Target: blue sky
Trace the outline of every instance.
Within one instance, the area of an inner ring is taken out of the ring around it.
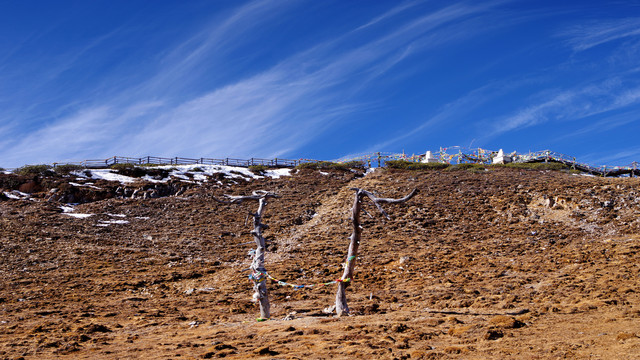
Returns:
[[[0,167],[124,156],[239,157],[332,159],[375,151],[417,153],[454,145],[520,152],[550,149],[596,165],[626,165],[640,159],[640,1],[376,1],[314,0],[70,1],[0,0],[0,134]]]

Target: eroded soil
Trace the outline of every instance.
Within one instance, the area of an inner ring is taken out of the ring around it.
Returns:
[[[631,178],[612,179],[581,176],[560,172],[493,169],[489,171],[425,171],[379,170],[363,177],[350,172],[302,170],[286,178],[231,182],[211,182],[171,196],[146,199],[103,199],[76,206],[76,212],[94,215],[82,219],[67,215],[45,189],[35,189],[31,199],[0,199],[0,359],[177,359],[182,358],[349,359],[548,359],[553,358],[640,359],[640,299],[638,281],[640,266],[640,180]],[[257,209],[254,203],[227,205],[212,200],[225,194],[242,195],[258,189],[276,191],[282,198],[271,200],[266,209],[268,252],[265,264],[270,274],[290,283],[312,284],[340,278],[347,251],[353,186],[377,192],[384,197],[402,197],[416,187],[420,193],[407,203],[384,206],[392,218],[386,221],[369,201],[364,203],[363,234],[354,280],[346,292],[353,315],[339,318],[322,311],[334,303],[335,286],[296,290],[269,282],[273,319],[256,323],[260,311],[251,300],[251,283],[247,278],[253,245],[246,214]]]

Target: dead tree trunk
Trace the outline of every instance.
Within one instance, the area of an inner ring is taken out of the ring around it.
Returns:
[[[353,277],[355,262],[357,256],[361,238],[361,232],[362,228],[360,222],[360,215],[362,198],[366,196],[371,199],[381,213],[389,220],[389,217],[380,204],[387,203],[399,203],[407,201],[417,194],[417,189],[415,189],[408,195],[400,199],[378,198],[372,193],[362,189],[352,188],[356,192],[352,209],[352,223],[353,231],[350,237],[350,242],[345,266],[343,274],[338,284],[338,288],[336,296],[336,313],[339,317],[345,314],[349,314],[350,310],[347,304],[346,295],[346,290]]]
[[[260,318],[257,320],[266,320],[270,318],[270,305],[267,286],[267,273],[264,262],[266,249],[265,240],[262,234],[262,230],[269,227],[261,222],[268,198],[278,198],[276,194],[261,190],[253,192],[252,196],[233,196],[225,195],[230,201],[225,202],[218,200],[225,203],[240,203],[245,200],[257,200],[259,204],[258,209],[256,213],[250,213],[253,217],[253,229],[251,233],[256,243],[256,250],[250,268],[252,272],[250,277],[253,281],[253,291],[254,289],[253,299],[260,304]]]

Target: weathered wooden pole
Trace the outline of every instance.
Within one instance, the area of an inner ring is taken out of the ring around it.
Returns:
[[[240,203],[245,200],[257,200],[259,205],[256,213],[250,213],[253,217],[253,229],[251,233],[256,243],[256,248],[250,268],[251,272],[250,277],[253,281],[253,288],[254,292],[253,297],[254,301],[258,302],[260,306],[260,316],[259,321],[270,319],[270,305],[267,286],[267,273],[265,263],[266,242],[262,234],[262,230],[269,227],[261,222],[262,218],[267,202],[267,198],[278,198],[277,194],[261,190],[256,190],[249,196],[236,196],[224,195],[230,201],[221,201],[214,198],[217,201],[225,203]]]
[[[380,205],[382,203],[399,203],[407,201],[417,194],[417,189],[415,189],[408,195],[400,199],[378,198],[372,193],[362,189],[354,188],[355,194],[352,210],[352,223],[353,231],[350,237],[350,242],[345,266],[343,274],[341,278],[338,282],[338,289],[336,295],[336,313],[338,317],[350,313],[346,298],[346,289],[352,280],[354,271],[356,256],[357,258],[361,237],[362,228],[360,222],[360,215],[362,198],[366,196],[371,199],[381,213],[389,220],[389,216]]]

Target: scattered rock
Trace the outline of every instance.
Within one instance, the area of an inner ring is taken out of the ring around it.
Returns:
[[[84,333],[88,334],[97,333],[107,333],[113,331],[104,325],[100,324],[91,324],[84,329]]]
[[[254,350],[254,354],[255,353],[259,355],[270,355],[268,356],[278,355],[279,353],[279,352],[272,350],[267,346],[264,346]]]
[[[490,329],[485,333],[484,338],[486,340],[496,340],[502,338],[504,335],[502,331],[500,330],[494,329]]]
[[[502,315],[498,315],[489,320],[490,325],[497,328],[506,329],[511,329],[523,327],[525,324],[511,316]]]
[[[616,337],[617,340],[623,342],[629,339],[639,337],[634,333],[620,332]]]
[[[323,313],[327,314],[331,314],[335,312],[336,306],[334,305],[331,306],[323,309]]]

